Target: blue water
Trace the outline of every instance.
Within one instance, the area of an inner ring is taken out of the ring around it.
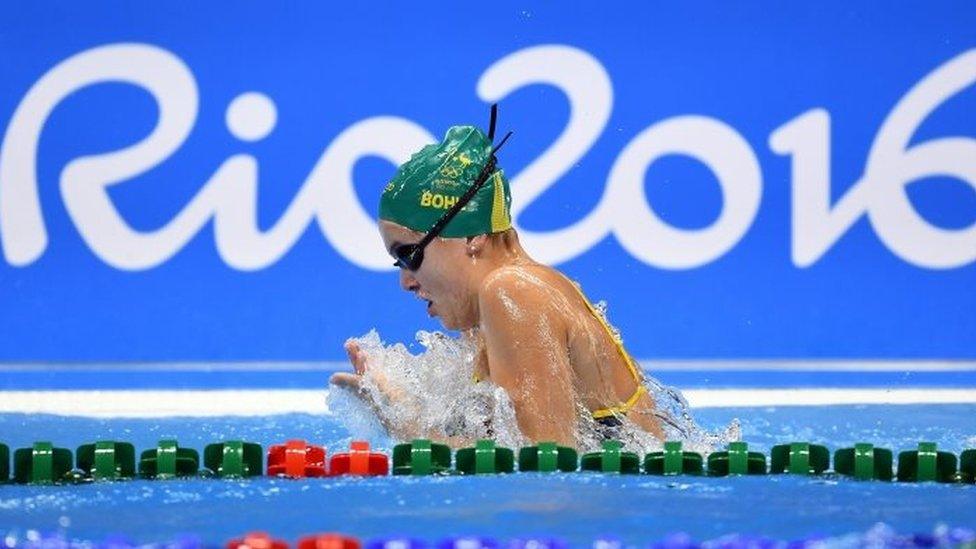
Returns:
[[[339,531],[364,538],[402,534],[432,541],[447,535],[485,535],[503,539],[536,535],[558,536],[582,547],[600,536],[613,535],[627,543],[642,544],[682,530],[701,540],[738,532],[789,540],[818,534],[832,536],[866,531],[881,521],[901,532],[931,532],[939,524],[976,526],[976,485],[862,483],[845,479],[789,477],[715,478],[624,476],[579,473],[552,475],[522,473],[490,477],[285,479],[144,481],[54,487],[0,486],[0,532],[63,531],[69,538],[99,540],[111,533],[122,533],[140,543],[170,539],[179,533],[197,533],[207,542],[220,543],[250,530],[264,530],[291,541],[311,532]],[[851,406],[698,410],[697,417],[705,427],[720,428],[737,416],[742,422],[744,440],[763,452],[778,443],[802,440],[827,444],[831,450],[863,440],[896,450],[911,449],[921,440],[930,440],[955,453],[976,446],[976,405],[928,405],[924,406]],[[153,447],[160,437],[177,437],[182,445],[201,449],[210,442],[240,437],[267,445],[298,437],[327,446],[330,455],[348,446],[351,434],[335,417],[324,415],[292,415],[242,418],[90,419],[40,415],[0,414],[0,439],[14,449],[44,438],[69,448],[98,439],[128,440],[140,450]],[[388,450],[392,440],[375,439],[373,445]]]

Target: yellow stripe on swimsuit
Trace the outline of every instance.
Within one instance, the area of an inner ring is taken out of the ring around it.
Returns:
[[[600,323],[620,354],[637,384],[637,388],[628,400],[622,404],[592,411],[592,417],[597,420],[624,415],[635,406],[640,397],[647,391],[643,383],[643,379],[636,365],[619,340],[613,333],[606,321],[589,301],[578,286],[570,280],[571,284],[577,291],[589,311]]]

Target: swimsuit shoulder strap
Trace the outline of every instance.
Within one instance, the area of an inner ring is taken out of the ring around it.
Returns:
[[[593,306],[577,284],[564,275],[562,276],[570,283],[582,300],[589,311],[599,322],[613,343],[618,353],[624,361],[636,382],[642,386],[643,377],[635,363],[625,349],[618,336],[614,334],[603,315]]]
[[[613,343],[618,353],[624,361],[637,384],[637,388],[628,400],[622,404],[592,411],[592,418],[601,419],[626,414],[637,402],[642,394],[646,392],[643,378],[636,364],[624,347],[618,336],[614,334],[605,318],[591,303],[578,285],[566,276],[562,275],[576,291],[589,311],[600,323],[606,333]]]

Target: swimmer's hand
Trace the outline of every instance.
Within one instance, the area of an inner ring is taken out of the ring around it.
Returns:
[[[356,341],[351,339],[346,341],[344,346],[350,362],[354,369],[354,373],[338,372],[331,376],[330,381],[333,385],[350,389],[372,406],[378,409],[384,406],[395,405],[405,400],[402,391],[393,387],[382,368],[369,370],[370,380],[375,388],[375,392],[367,392],[363,385],[364,377],[367,373],[369,364],[369,357]]]
[[[382,368],[369,370],[369,357],[356,341],[351,339],[346,341],[344,346],[355,373],[337,372],[331,376],[330,383],[338,387],[349,389],[374,411],[380,421],[389,432],[405,440],[412,438],[421,438],[413,435],[408,436],[401,425],[396,425],[391,419],[391,412],[408,404],[408,400],[401,390],[392,387]],[[367,390],[363,383],[368,370],[374,390]]]
[[[332,375],[330,379],[330,383],[339,387],[347,388],[359,392],[362,390],[361,382],[362,378],[366,371],[368,358],[366,352],[361,349],[358,343],[352,340],[347,340],[344,346],[350,362],[353,366],[355,373],[339,372]]]
[[[393,387],[381,368],[369,370],[369,357],[356,341],[351,339],[346,341],[344,346],[355,373],[343,372],[334,373],[330,378],[330,383],[337,387],[349,389],[374,411],[377,417],[390,434],[400,440],[409,440],[417,438],[425,438],[448,444],[455,447],[473,446],[474,440],[467,437],[439,432],[427,432],[414,421],[404,421],[403,417],[410,417],[420,412],[408,411],[417,406],[402,390]],[[376,391],[367,391],[363,384],[364,377],[368,370]],[[399,412],[400,421],[394,421],[390,413],[395,409]]]

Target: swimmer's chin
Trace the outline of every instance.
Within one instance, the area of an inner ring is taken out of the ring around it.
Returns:
[[[439,320],[444,329],[452,331],[463,331],[470,330],[477,327],[477,323],[465,323],[453,321],[450,321],[443,317],[439,317]]]
[[[440,317],[435,308],[434,302],[428,302],[426,310],[429,318],[438,318],[444,328],[449,329],[454,329],[447,320],[446,318]]]
[[[475,327],[475,324],[470,322],[466,323],[457,321],[457,318],[450,318],[443,316],[437,311],[436,306],[433,302],[429,302],[426,309],[429,317],[438,319],[443,327],[448,330],[467,330]]]

